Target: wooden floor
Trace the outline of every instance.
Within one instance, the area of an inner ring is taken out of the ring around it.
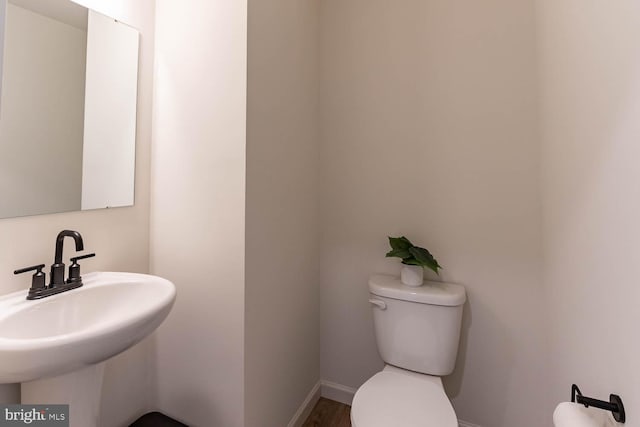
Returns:
[[[320,398],[318,402],[302,427],[351,427],[350,414],[350,406],[324,398]]]

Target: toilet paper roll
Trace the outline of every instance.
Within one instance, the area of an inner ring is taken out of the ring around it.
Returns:
[[[563,402],[558,405],[553,414],[553,419],[555,427],[612,427],[623,426],[614,420],[611,413],[595,408],[587,408],[583,405],[570,402]]]

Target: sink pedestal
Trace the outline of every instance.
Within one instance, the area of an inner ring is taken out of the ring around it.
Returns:
[[[69,404],[70,420],[70,427],[97,427],[99,424],[100,408],[104,367],[104,362],[55,377],[21,383],[21,404]]]

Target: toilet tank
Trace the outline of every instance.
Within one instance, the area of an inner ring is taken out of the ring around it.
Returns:
[[[435,376],[449,375],[454,369],[459,344],[463,306],[466,300],[465,289],[459,285],[447,283],[426,281],[424,285],[419,287],[410,287],[402,284],[396,276],[377,274],[371,276],[369,281],[370,299],[374,315],[375,334],[379,352],[385,363],[401,368]]]

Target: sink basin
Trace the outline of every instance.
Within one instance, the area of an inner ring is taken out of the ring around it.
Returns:
[[[26,301],[27,290],[0,297],[0,383],[22,383],[57,376],[103,362],[136,344],[156,329],[163,321],[171,310],[176,294],[175,286],[169,281],[155,276],[130,273],[98,272],[83,275],[83,287],[35,301]]]

